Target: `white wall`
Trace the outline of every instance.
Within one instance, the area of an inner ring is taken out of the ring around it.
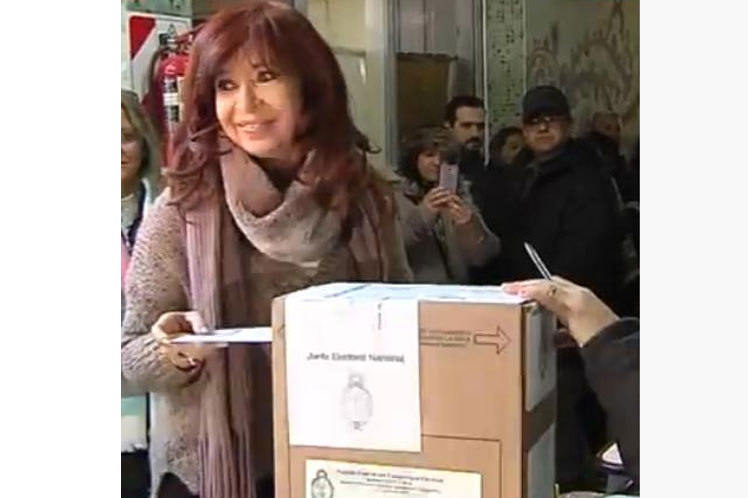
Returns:
[[[397,52],[441,54],[459,57],[454,93],[481,94],[480,72],[476,78],[476,63],[480,64],[480,44],[475,42],[480,40],[481,22],[479,12],[480,0],[399,0],[397,13],[399,27]]]
[[[367,32],[365,24],[365,14],[366,0],[307,0],[307,16],[315,27],[330,45],[356,50],[367,50]]]
[[[525,28],[524,24],[525,0],[486,0],[486,46],[488,93],[487,97],[490,119],[490,134],[494,133],[503,126],[520,124],[521,99],[525,91]]]
[[[392,42],[388,33],[390,17],[388,9],[391,4],[391,0],[308,0],[306,6],[308,18],[332,48],[340,64],[348,86],[350,106],[355,123],[382,152],[371,157],[371,163],[380,166],[392,163],[394,133],[391,124],[394,109],[390,92],[394,85],[392,72],[393,58],[388,56]]]

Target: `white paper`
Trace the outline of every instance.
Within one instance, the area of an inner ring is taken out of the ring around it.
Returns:
[[[527,496],[534,498],[553,498],[555,495],[555,424],[552,424],[547,430],[538,440],[529,452],[528,457],[527,486],[528,492]]]
[[[272,342],[272,327],[252,327],[250,328],[218,329],[210,333],[196,334],[186,334],[170,340],[172,344],[218,344],[241,343],[268,343]]]
[[[556,328],[556,319],[551,313],[537,306],[527,316],[525,359],[525,407],[526,411],[532,411],[556,386],[557,375],[556,366],[556,349],[554,343],[554,336]]]
[[[394,497],[413,498],[481,498],[481,477],[479,473],[458,472],[438,470],[360,464],[347,462],[316,460],[306,460],[306,481],[305,498],[390,498]]]
[[[415,284],[352,283],[334,283],[301,290],[291,295],[295,297],[308,300],[332,298],[391,300],[403,300],[453,302],[506,304],[520,304],[529,300],[518,296],[506,293],[500,286],[471,286],[449,285]]]
[[[418,301],[362,299],[339,297],[319,298],[319,288],[316,295],[311,299],[305,299],[304,294],[288,296],[285,306],[286,365],[288,404],[289,443],[293,446],[312,446],[417,452],[421,451]]]

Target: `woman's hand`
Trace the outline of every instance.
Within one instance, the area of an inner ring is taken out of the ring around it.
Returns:
[[[169,312],[162,314],[151,329],[151,333],[159,345],[160,353],[179,369],[187,371],[202,366],[206,357],[216,348],[190,344],[173,344],[171,340],[181,335],[207,331],[208,330],[198,312],[191,311],[189,312]]]
[[[452,194],[447,190],[438,186],[432,189],[426,194],[421,202],[421,204],[427,208],[432,214],[436,214],[444,208],[446,208]]]
[[[464,225],[468,223],[472,220],[474,214],[473,209],[456,194],[451,194],[449,199],[447,202],[447,212],[452,220],[457,225]]]
[[[446,189],[437,186],[432,189],[424,196],[419,205],[419,208],[425,221],[430,225],[436,221],[437,216],[442,210],[446,208],[450,197],[452,194]]]
[[[502,285],[505,291],[535,300],[555,314],[558,319],[568,327],[570,333],[581,347],[585,344],[604,328],[620,319],[612,310],[588,289],[572,283],[560,277],[553,277],[552,281],[546,280],[533,280],[509,283]]]

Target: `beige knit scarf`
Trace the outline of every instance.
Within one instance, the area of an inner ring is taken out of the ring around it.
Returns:
[[[213,181],[216,193],[186,214],[186,242],[192,305],[202,316],[208,328],[247,325],[246,304],[253,296],[248,296],[244,280],[248,274],[245,258],[239,256],[246,238],[254,248],[270,256],[292,262],[302,262],[321,257],[336,244],[340,243],[340,223],[316,204],[310,188],[295,181],[284,194],[282,204],[264,218],[254,218],[237,202],[242,186],[222,181],[223,175],[215,171]],[[253,470],[252,432],[253,424],[252,384],[271,380],[258,378],[251,346],[231,346],[210,356],[204,367],[205,385],[201,400],[201,418],[198,453],[199,463],[199,493],[202,498],[255,498],[255,476]],[[391,243],[392,221],[389,217],[380,217],[371,188],[355,206],[361,221],[354,226],[347,244],[355,262],[360,280],[385,280],[389,278],[391,263],[386,246]],[[260,167],[245,153],[233,146],[231,152],[221,157],[221,168]]]

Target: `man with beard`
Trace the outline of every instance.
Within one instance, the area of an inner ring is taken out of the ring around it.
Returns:
[[[485,160],[483,154],[485,123],[485,112],[483,100],[477,97],[464,95],[451,98],[445,109],[445,126],[450,130],[462,149],[461,153],[460,172],[470,183],[474,183],[483,173]]]

